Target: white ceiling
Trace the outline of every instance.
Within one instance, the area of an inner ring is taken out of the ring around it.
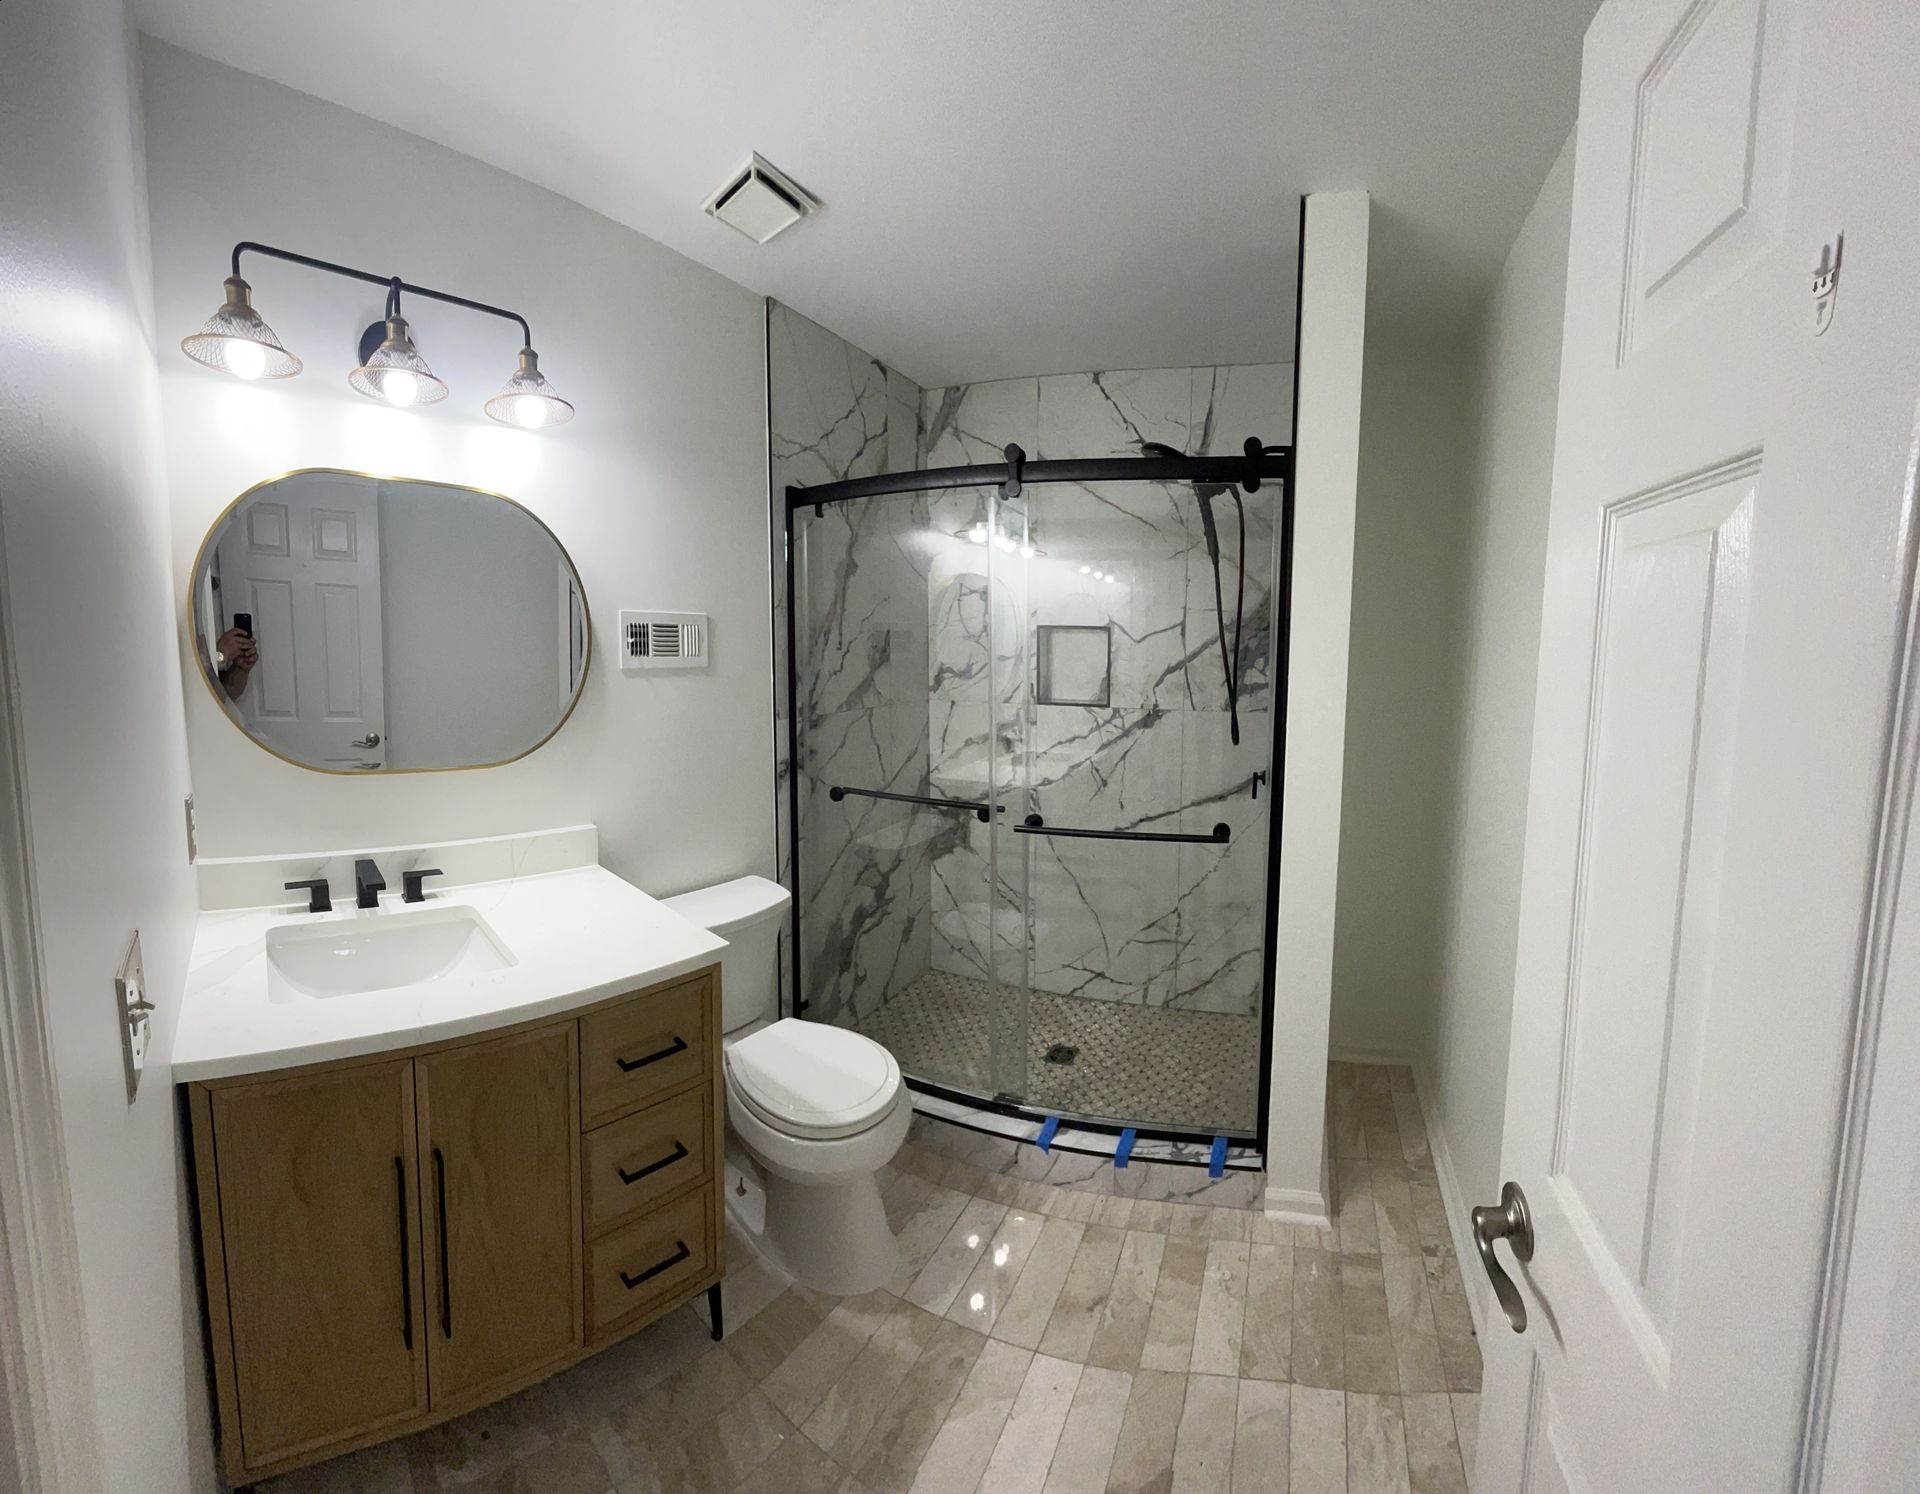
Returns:
[[[623,222],[756,291],[776,296],[928,386],[1028,373],[1290,359],[1299,194],[1320,188],[1367,187],[1376,198],[1373,313],[1416,335],[1455,329],[1500,262],[1575,116],[1579,38],[1599,0],[323,0],[135,0],[141,28],[177,45],[325,98],[500,166]],[[707,194],[755,148],[824,200],[823,212],[761,248],[700,212]]]

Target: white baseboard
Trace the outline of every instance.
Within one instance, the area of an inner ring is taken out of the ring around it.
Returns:
[[[1388,1047],[1373,1047],[1346,1045],[1336,1045],[1329,1048],[1329,1060],[1361,1064],[1411,1067],[1415,1064],[1413,1055],[1407,1050]]]
[[[1477,1334],[1484,1343],[1487,1331],[1486,1285],[1473,1239],[1470,1216],[1471,1204],[1463,1195],[1444,1133],[1438,1124],[1431,1098],[1434,1086],[1427,1064],[1414,1062],[1416,1094],[1426,1129],[1451,1240]]]
[[[1333,1228],[1329,1201],[1332,1195],[1329,1157],[1322,1156],[1321,1183],[1319,1190],[1295,1189],[1268,1186],[1264,1196],[1264,1211],[1267,1217],[1278,1222],[1303,1225],[1322,1230]]]

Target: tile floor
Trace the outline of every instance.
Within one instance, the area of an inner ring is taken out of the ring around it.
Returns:
[[[737,1243],[731,1249],[726,1342],[711,1344],[700,1308],[690,1307],[544,1385],[438,1429],[264,1486],[278,1494],[505,1494],[661,1494],[712,1490],[780,1494],[1218,1491],[1246,1494],[1466,1494],[1473,1455],[1481,1364],[1408,1071],[1333,1064],[1330,1101],[1337,1216],[1326,1232],[1277,1225],[1256,1211],[1095,1194],[997,1175],[910,1143],[886,1178],[887,1208],[903,1245],[900,1271],[884,1290],[834,1300],[791,1286]]]
[[[1204,1131],[1254,1132],[1258,1088],[1259,1018],[1034,991],[1028,998],[1028,1051],[1024,1100],[1040,1111],[1155,1126],[1191,1127]],[[858,1024],[859,1030],[892,1051],[908,1075],[989,1095],[1000,1089],[989,1074],[989,1018],[1006,996],[989,983],[970,976],[930,971],[914,980]],[[1066,1065],[1047,1062],[1044,1055],[1056,1043],[1076,1049],[1076,1060]]]

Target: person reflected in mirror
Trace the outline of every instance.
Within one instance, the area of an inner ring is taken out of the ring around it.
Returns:
[[[250,674],[258,661],[257,644],[249,631],[234,626],[222,634],[216,644],[219,677],[222,687],[229,699],[237,701],[244,695]]]

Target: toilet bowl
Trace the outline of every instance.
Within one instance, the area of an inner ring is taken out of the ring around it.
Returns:
[[[882,1206],[877,1175],[904,1143],[912,1115],[911,1097],[895,1060],[880,1044],[847,1029],[791,1018],[776,1020],[778,923],[791,898],[784,888],[761,877],[747,877],[665,900],[667,906],[729,941],[721,958],[723,1062],[729,1124],[765,1190],[764,1227],[756,1243],[803,1286],[837,1295],[853,1295],[883,1286],[897,1270],[898,1250]]]

